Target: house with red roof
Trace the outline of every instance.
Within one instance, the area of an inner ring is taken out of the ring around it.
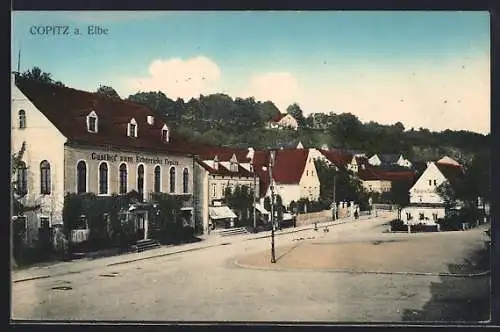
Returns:
[[[464,175],[464,168],[457,162],[449,157],[445,157],[437,161],[427,163],[427,167],[409,191],[410,199],[410,205],[402,210],[402,220],[408,224],[417,224],[436,225],[437,220],[445,217],[445,210],[444,199],[438,193],[437,188],[444,183],[452,183]]]
[[[363,165],[363,167],[358,171],[357,176],[361,180],[363,188],[368,192],[378,193],[382,193],[391,191],[392,187],[392,183],[395,181],[404,181],[409,183],[413,183],[416,175],[414,171],[410,170],[401,169],[389,170],[381,168]]]
[[[221,207],[220,202],[225,198],[224,194],[227,187],[233,190],[239,186],[241,187],[246,186],[248,190],[258,195],[259,191],[258,178],[254,175],[250,161],[251,150],[222,147],[198,146],[194,148],[196,153],[195,174],[195,186],[197,189],[195,196],[196,202],[195,217],[202,222],[204,232],[208,232],[211,225],[214,228],[222,228],[231,227],[231,224],[227,224],[228,220],[237,218],[248,217],[250,216],[238,216],[236,211],[232,211],[227,207]]]
[[[133,102],[113,99],[93,93],[31,80],[16,80],[12,74],[11,82],[11,152],[19,151],[24,141],[26,150],[23,157],[23,162],[18,172],[19,190],[16,194],[24,205],[41,205],[40,209],[24,216],[27,229],[46,230],[52,225],[63,223],[62,212],[65,193],[94,193],[100,196],[109,196],[136,190],[145,202],[149,201],[153,192],[167,193],[185,198],[182,213],[184,222],[193,226],[193,171],[194,159],[191,152],[192,146],[175,135],[161,117],[145,106]],[[147,216],[138,216],[136,227],[146,235]],[[29,240],[37,236],[35,231],[28,235]]]
[[[268,150],[255,151],[253,161],[253,166],[261,181],[260,186],[261,205],[265,197],[271,196],[271,183],[273,184],[274,190],[274,194],[281,196],[284,207],[288,207],[292,201],[296,202],[302,198],[306,198],[311,201],[315,201],[319,199],[320,191],[320,184],[315,165],[313,156],[309,149],[279,149],[275,151],[274,165],[272,168],[272,182],[269,174],[270,154]]]
[[[268,128],[273,129],[284,129],[284,128],[296,130],[298,129],[298,123],[296,119],[292,116],[289,114],[284,113],[286,114],[279,114],[270,119],[267,125]]]
[[[313,157],[313,159],[318,159],[322,160],[328,164],[333,165],[339,170],[347,170],[349,165],[352,160],[354,156],[350,153],[339,149],[311,149],[311,154]]]

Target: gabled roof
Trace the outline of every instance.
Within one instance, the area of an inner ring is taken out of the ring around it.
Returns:
[[[276,152],[275,164],[273,168],[273,178],[277,183],[286,184],[294,184],[299,183],[305,168],[309,154],[309,149],[283,149]]]
[[[378,156],[382,164],[390,165],[393,164],[397,163],[398,160],[400,156],[399,154],[379,154]]]
[[[459,179],[464,175],[464,171],[462,167],[460,166],[456,166],[451,164],[441,163],[436,162],[435,164],[436,166],[446,179],[451,183]]]
[[[381,181],[407,181],[412,183],[415,181],[416,173],[410,170],[390,171],[385,170],[375,167],[366,167],[359,170],[357,175],[361,180],[366,181],[380,180]]]
[[[309,151],[308,149],[284,149],[280,150],[276,150],[275,161],[273,169],[273,178],[276,183],[281,184],[297,184],[299,183],[305,168],[306,162],[308,161]],[[265,196],[270,183],[268,169],[270,157],[270,150],[255,150],[253,163],[255,172],[260,178],[260,195],[261,197]],[[264,171],[263,167],[267,167]]]
[[[218,169],[213,168],[208,165],[204,162],[198,158],[196,159],[197,163],[202,167],[209,172],[210,175],[232,176],[241,177],[253,177],[253,173],[249,171],[240,165],[238,165],[238,171],[236,172],[231,171],[226,167],[223,164],[219,163],[218,168]]]
[[[250,162],[250,158],[247,157],[249,150],[240,148],[221,147],[217,147],[206,145],[201,145],[194,147],[194,152],[198,155],[200,159],[205,160],[213,160],[217,155],[218,161],[230,161],[233,155],[235,155],[239,163],[246,163]]]
[[[187,154],[192,149],[191,145],[171,133],[169,142],[162,142],[162,129],[165,123],[160,116],[145,106],[133,102],[109,98],[98,94],[40,82],[33,80],[17,79],[16,84],[19,89],[56,128],[71,142],[96,145],[108,145],[136,149],[144,149]],[[93,110],[98,117],[98,133],[88,133],[86,118]],[[132,118],[136,119],[138,131],[138,137],[127,137],[127,125]],[[155,120],[153,125],[147,124],[147,116],[153,116]]]
[[[326,158],[332,163],[339,168],[345,168],[347,164],[348,164],[352,161],[353,155],[347,152],[340,150],[329,150],[319,149],[318,151]]]
[[[274,122],[278,122],[286,116],[288,115],[287,113],[283,114],[282,112],[281,114],[279,114],[271,118],[271,121]]]
[[[436,164],[445,164],[455,166],[461,166],[458,162],[451,158],[447,156],[445,156],[436,162]]]

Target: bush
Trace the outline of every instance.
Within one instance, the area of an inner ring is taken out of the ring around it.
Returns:
[[[390,227],[391,231],[407,231],[407,227],[402,220],[394,219],[389,222]]]

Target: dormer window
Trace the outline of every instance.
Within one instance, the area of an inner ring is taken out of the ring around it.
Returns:
[[[165,142],[169,142],[169,130],[167,126],[165,124],[162,129],[162,141]]]
[[[238,170],[238,164],[234,162],[231,162],[230,165],[230,171],[233,172],[237,172]]]
[[[219,162],[218,163],[218,158],[219,157],[215,156],[214,161],[214,167],[212,167],[216,170],[218,170]]]
[[[135,120],[136,119],[132,119],[128,125],[128,136],[131,137],[137,137],[137,124]]]
[[[87,130],[92,133],[97,133],[98,131],[98,118],[94,110],[87,116]]]

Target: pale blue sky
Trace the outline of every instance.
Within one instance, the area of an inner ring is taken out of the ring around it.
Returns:
[[[13,12],[12,66],[17,69],[17,51],[22,46],[21,71],[36,65],[71,87],[93,91],[101,84],[111,85],[124,97],[141,90],[161,90],[172,99],[196,97],[201,93],[225,92],[233,97],[254,95],[258,100],[273,100],[283,112],[291,102],[298,102],[306,114],[313,112],[351,112],[364,121],[391,123],[402,121],[407,128],[423,126],[432,130],[463,129],[489,133],[490,112],[489,67],[490,40],[488,12],[356,12],[352,11],[252,12]],[[30,34],[31,26],[69,25],[71,33],[78,27],[82,35],[59,36]],[[87,26],[94,24],[109,28],[107,36],[87,36]]]

